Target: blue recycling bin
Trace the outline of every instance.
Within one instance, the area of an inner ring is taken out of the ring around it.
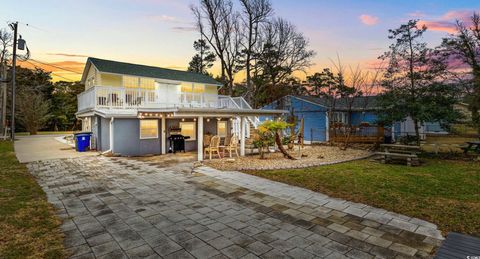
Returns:
[[[76,147],[76,151],[80,152],[84,152],[88,150],[90,146],[90,140],[92,133],[88,132],[84,133],[78,133],[74,134],[75,138]]]

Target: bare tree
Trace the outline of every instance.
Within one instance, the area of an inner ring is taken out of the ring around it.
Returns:
[[[5,29],[0,29],[0,78],[7,79],[7,61],[9,60],[10,56],[9,48],[12,47],[13,39],[12,34]],[[2,81],[0,89],[0,106],[1,110],[0,117],[1,117],[0,134],[4,133],[4,128],[7,122],[6,120],[7,98],[7,83]]]
[[[347,77],[345,85],[341,87],[340,96],[343,100],[346,106],[345,111],[347,115],[347,121],[345,126],[344,124],[344,144],[343,149],[345,149],[349,146],[351,137],[356,131],[358,129],[358,125],[352,125],[352,115],[354,111],[362,111],[362,116],[361,121],[365,120],[365,112],[373,99],[373,95],[379,87],[380,70],[376,70],[375,72],[364,71],[358,66],[355,69],[349,66],[349,77]],[[377,136],[378,134],[378,127],[377,129]]]
[[[237,63],[240,52],[240,41],[241,39],[239,30],[239,13],[234,10],[232,1],[228,0],[201,0],[199,6],[192,6],[191,9],[196,19],[196,25],[203,39],[205,39],[214,50],[221,63],[221,77],[227,87],[227,91],[230,95],[233,90],[233,85],[235,73],[237,72]]]
[[[31,135],[35,135],[39,129],[43,128],[48,120],[49,116],[50,103],[46,101],[41,92],[31,89],[22,89],[19,93],[17,97],[18,118],[20,122]]]
[[[260,31],[262,24],[266,23],[272,14],[273,11],[270,0],[240,0],[243,15],[241,17],[244,28],[243,35],[242,47],[243,47],[242,53],[244,56],[244,65],[246,76],[246,81],[247,97],[251,96],[254,91],[252,88],[256,85],[252,83],[252,59],[254,48],[259,38]]]
[[[256,55],[256,67],[263,75],[267,77],[273,87],[289,77],[295,71],[304,71],[304,69],[312,65],[311,60],[316,53],[308,48],[309,42],[303,34],[297,30],[293,24],[281,18],[277,18],[263,26],[261,37],[257,45],[259,48]]]
[[[0,29],[0,66],[4,65],[7,61],[9,58],[9,48],[11,48],[13,42],[13,38],[12,34],[5,29],[1,28],[3,29]]]

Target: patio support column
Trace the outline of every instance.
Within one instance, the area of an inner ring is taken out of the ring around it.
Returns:
[[[241,116],[240,119],[240,156],[245,156],[245,133],[246,121],[244,116]]]
[[[167,146],[166,139],[166,115],[162,115],[161,120],[161,154],[166,154],[166,144]]]
[[[203,129],[203,116],[199,116],[197,119],[198,123],[197,128],[198,135],[197,133],[197,149],[198,161],[203,161],[203,134],[204,136]]]
[[[109,141],[110,148],[112,155],[114,152],[114,117],[111,117],[109,127]]]

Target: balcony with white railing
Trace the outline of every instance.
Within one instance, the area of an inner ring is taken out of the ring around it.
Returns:
[[[233,97],[214,94],[187,92],[167,92],[156,90],[152,90],[137,88],[114,87],[102,86],[94,86],[78,95],[78,110],[81,111],[91,109],[127,109],[150,108],[175,108],[179,107],[198,108],[215,108],[248,109],[242,101],[237,98],[233,99]]]

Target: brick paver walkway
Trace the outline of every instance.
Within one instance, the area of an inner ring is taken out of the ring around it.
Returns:
[[[225,177],[219,176],[218,171],[204,167],[196,168],[193,174],[190,162],[168,167],[122,158],[86,157],[79,159],[66,159],[35,162],[28,165],[64,221],[62,228],[66,235],[65,244],[73,258],[135,258],[140,257],[163,258],[312,258],[317,257],[340,258],[363,258],[382,257],[386,258],[429,257],[439,244],[441,236],[437,236],[434,225],[396,214],[379,211],[369,211],[390,217],[388,223],[384,218],[367,217],[360,212],[364,207],[338,200],[329,200],[321,205],[320,197],[331,199],[323,196],[308,195],[288,185],[280,192],[277,183],[234,172],[225,172]],[[295,190],[298,195],[291,197],[287,190]],[[429,231],[416,231],[423,226]]]

